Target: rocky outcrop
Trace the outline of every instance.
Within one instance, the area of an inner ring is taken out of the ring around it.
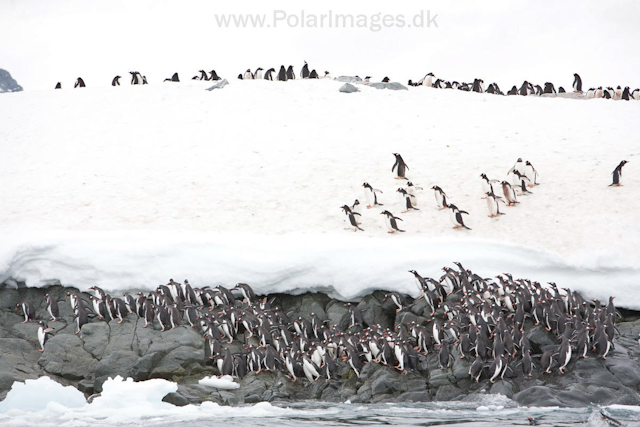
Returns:
[[[11,76],[9,72],[3,69],[0,69],[0,93],[9,92],[16,92],[24,90]]]
[[[152,378],[165,378],[179,383],[178,391],[166,396],[165,401],[178,405],[208,401],[229,405],[270,401],[286,401],[313,399],[331,402],[419,402],[468,399],[479,393],[502,394],[523,405],[548,406],[583,406],[595,404],[640,404],[640,346],[636,340],[640,332],[640,323],[637,313],[623,312],[630,321],[618,323],[620,334],[615,339],[615,350],[605,359],[572,359],[564,376],[555,370],[552,374],[535,373],[532,378],[524,378],[520,367],[514,362],[502,380],[492,383],[483,378],[477,385],[468,376],[470,360],[463,359],[452,346],[452,365],[446,371],[439,368],[437,352],[420,357],[416,371],[405,375],[394,368],[375,363],[366,364],[359,378],[346,363],[338,359],[336,378],[330,381],[321,380],[311,383],[303,377],[294,382],[282,372],[249,373],[244,378],[235,380],[241,385],[237,390],[221,390],[197,384],[203,376],[217,375],[200,332],[186,325],[165,332],[143,326],[145,322],[132,315],[122,324],[94,319],[75,335],[70,304],[63,297],[69,289],[61,286],[45,288],[0,289],[0,400],[4,398],[13,383],[46,375],[66,385],[72,384],[88,395],[100,392],[107,378],[119,375],[140,381]],[[412,322],[425,323],[429,317],[429,308],[421,299],[399,313],[380,290],[364,297],[357,305],[363,314],[364,326],[377,325],[387,329]],[[349,327],[349,312],[344,303],[320,293],[295,296],[280,294],[271,296],[273,303],[294,317],[313,314],[344,329]],[[47,291],[60,299],[60,320],[48,322],[55,330],[43,353],[38,352],[35,323],[20,323],[25,319],[13,308],[24,299],[33,300],[39,319],[48,319],[43,297]],[[556,350],[560,347],[554,336],[542,327],[527,324],[526,333],[534,350]],[[246,343],[256,344],[255,338],[247,339],[241,333],[233,344],[224,344],[236,352]]]

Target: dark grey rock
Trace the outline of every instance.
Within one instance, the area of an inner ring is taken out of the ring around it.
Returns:
[[[349,316],[349,310],[342,301],[335,300],[331,300],[327,305],[325,309],[326,315],[329,322],[329,326],[337,325],[345,331],[349,325],[350,321]]]
[[[0,93],[11,92],[16,92],[24,90],[11,76],[9,72],[3,69],[0,69]]]
[[[167,394],[161,401],[166,402],[174,405],[175,406],[185,406],[189,404],[189,402],[185,397],[180,394],[176,392],[174,392]]]
[[[490,393],[493,394],[500,394],[510,398],[514,397],[513,384],[507,381],[503,380],[499,380],[491,386]]]
[[[46,350],[38,362],[44,371],[50,374],[57,375],[70,380],[79,380],[92,377],[98,362],[91,354],[84,350],[82,340],[76,335],[68,335],[57,335],[50,338],[46,345]]]
[[[530,406],[564,406],[561,401],[553,392],[551,389],[545,386],[533,386],[522,391],[514,395],[513,399],[521,405]]]

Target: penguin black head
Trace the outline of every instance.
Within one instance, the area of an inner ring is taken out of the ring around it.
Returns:
[[[431,189],[438,191],[442,191],[440,187],[436,185],[435,185],[431,187],[433,188]]]

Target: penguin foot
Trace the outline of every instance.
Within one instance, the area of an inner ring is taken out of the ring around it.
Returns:
[[[367,209],[371,209],[372,207],[373,206],[367,205]]]
[[[388,231],[388,234],[390,234],[394,233],[394,231]],[[23,323],[24,323],[24,322],[23,321]]]
[[[38,349],[39,352],[43,352],[45,350],[41,349]]]

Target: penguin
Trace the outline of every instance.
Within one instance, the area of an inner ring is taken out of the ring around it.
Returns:
[[[495,383],[495,381],[502,373],[505,368],[506,360],[504,356],[500,355],[494,359],[489,369],[490,375],[490,383]]]
[[[481,180],[482,192],[485,196],[488,193],[494,193],[493,183],[497,183],[501,181],[497,180],[490,180],[487,176],[486,174],[482,173],[480,176]],[[488,197],[483,197],[481,198],[485,199]]]
[[[605,359],[611,348],[611,342],[609,341],[607,336],[603,330],[600,331],[596,330],[596,334],[594,337],[594,346],[598,354],[599,358]]]
[[[44,321],[41,320],[37,322],[38,328],[37,337],[38,335],[38,341],[40,345],[41,349],[37,350],[40,352],[44,352],[44,349],[46,341],[47,341],[51,331],[53,331],[53,328],[47,326]]]
[[[264,79],[269,81],[273,81],[273,77],[272,73],[276,72],[274,68],[270,68],[270,69],[266,71],[264,75]]]
[[[366,182],[363,184],[365,197],[367,201],[367,208],[369,209],[377,205],[382,206],[384,205],[380,203],[378,203],[376,193],[382,193],[382,191],[377,189],[372,188],[372,186]]]
[[[62,87],[60,82],[58,82],[55,87],[55,89],[61,89]]]
[[[636,89],[631,93],[631,97],[635,100],[640,100],[640,89]]]
[[[608,186],[622,186],[621,182],[622,168],[628,161],[624,160],[620,162],[620,163],[614,170],[612,173],[613,177],[613,182]]]
[[[544,373],[551,373],[551,369],[553,362],[553,352],[551,351],[546,351],[541,355],[540,368],[543,374]]]
[[[622,94],[623,90],[619,84],[615,90],[613,98],[615,100],[621,100],[622,98]]]
[[[49,313],[51,316],[50,320],[53,321],[57,321],[57,319],[59,315],[59,309],[57,300],[53,296],[48,293],[43,297],[46,301],[46,308]]]
[[[391,81],[390,80],[388,77],[384,77],[382,80],[383,83],[387,83]]]
[[[406,213],[410,210],[419,210],[419,209],[413,206],[413,204],[412,199],[416,197],[412,195],[402,188],[398,188],[397,192],[398,192],[403,196],[405,208],[407,210],[400,212],[402,213]]]
[[[351,226],[344,229],[346,230],[353,229],[354,233],[358,231],[356,230],[365,231],[357,225],[360,224],[356,221],[355,215],[351,210],[348,205],[345,205],[341,207],[342,208],[347,218],[346,219],[350,225]]]
[[[251,304],[256,300],[256,296],[252,288],[248,284],[244,283],[239,283],[235,285],[235,287],[231,289],[234,290],[240,290],[243,296],[244,302],[248,303],[246,304]]]
[[[522,357],[522,360],[523,374],[528,377],[532,377],[533,375],[533,370],[535,366],[532,359],[531,354],[531,352],[528,348],[524,353]]]
[[[75,84],[74,83],[74,88],[79,87],[86,87],[85,84],[84,80],[80,77],[78,77]]]
[[[309,76],[310,79],[319,79],[319,76],[315,69],[313,70],[312,70]]]
[[[504,195],[508,203],[507,206],[513,206],[518,203],[519,203],[516,198],[516,194],[515,191],[509,183],[505,181],[501,181],[503,182],[501,183]]]
[[[253,79],[253,75],[250,69],[247,69],[243,75],[243,80],[249,80]]]
[[[604,92],[602,86],[601,86],[596,89],[595,88],[594,98],[603,98],[603,94]]]
[[[477,356],[473,363],[471,365],[468,372],[471,378],[477,383],[478,383],[484,367],[484,364],[480,356]]]
[[[534,167],[531,163],[530,161],[526,161],[525,164],[524,172],[524,176],[526,176],[530,182],[530,187],[532,187],[539,184],[537,181],[539,177],[539,175]]]
[[[325,71],[324,74],[323,78],[327,79],[331,79],[331,75],[329,71]]]
[[[516,86],[514,85],[511,90],[508,91],[507,95],[518,95],[518,90]]]
[[[558,93],[566,93],[566,91],[561,85],[558,89]]]
[[[362,224],[358,221],[362,218],[362,207],[358,199],[356,199],[353,204],[350,208],[353,214],[356,218],[356,221],[358,225]]]
[[[545,94],[555,94],[556,92],[556,91],[553,84],[549,82],[546,82],[545,85],[543,92]]]
[[[300,73],[300,77],[304,79],[308,79],[310,76],[310,74],[307,62],[305,61],[304,60],[304,65]]]
[[[364,80],[364,83],[370,83],[371,76],[366,76]]]
[[[303,366],[303,371],[306,377],[310,382],[314,382],[321,376],[318,372],[320,369],[309,357],[307,354],[303,354],[302,358]]]
[[[210,78],[207,80],[216,81],[221,80],[221,79],[217,74],[215,70],[211,70],[210,74]]]
[[[36,311],[32,303],[30,303],[32,302],[27,300],[19,304],[17,304],[15,309],[16,311],[20,308],[22,308],[25,319],[22,323],[25,323],[33,321],[35,322]]]
[[[287,81],[288,79],[287,73],[285,68],[284,65],[282,65],[278,73],[277,77],[277,81]]]
[[[442,343],[438,356],[439,363],[440,369],[445,370],[449,368],[450,359],[450,355],[449,346],[447,343]]]
[[[607,89],[602,92],[604,100],[605,99],[611,99],[612,97],[610,90]]]
[[[535,88],[535,94],[539,96],[541,96],[543,94],[543,90],[541,86],[540,85],[536,85]]]
[[[434,194],[437,206],[438,206],[439,210],[442,210],[448,208],[449,206],[447,202],[447,198],[446,194],[439,186],[435,185],[431,188],[434,190]]]
[[[621,99],[624,100],[629,101],[630,99],[630,88],[627,86],[626,86],[623,91],[621,95]]]
[[[292,64],[287,69],[286,74],[287,80],[293,80],[296,78],[295,75]]]
[[[138,85],[143,83],[138,80],[137,72],[130,72],[132,71],[128,72],[132,75],[131,84],[132,85]]]
[[[76,323],[76,329],[75,334],[79,334],[83,326],[89,322],[87,314],[85,309],[81,303],[79,303],[76,307],[75,313],[74,315],[74,319]]]
[[[407,179],[405,176],[406,172],[409,168],[408,167],[402,158],[400,154],[396,153],[392,153],[395,157],[395,162],[393,166],[392,167],[392,172],[396,171],[397,177],[396,175],[395,179]]]
[[[516,171],[520,173],[521,175],[525,175],[525,164],[521,158],[518,158],[516,162],[512,168],[507,172],[507,175],[514,173]]]
[[[468,212],[460,210],[455,206],[455,205],[451,204],[447,207],[450,209],[450,216],[451,220],[454,224],[454,229],[463,228],[470,230],[472,230],[470,228],[465,225],[463,221],[462,214],[467,214],[468,216]]]
[[[526,81],[525,80],[518,91],[518,94],[522,96],[527,96],[529,93],[530,95],[529,88],[529,82]]]
[[[263,79],[263,69],[260,67],[258,67],[255,72],[254,75],[254,79]]]
[[[484,92],[482,85],[483,84],[483,80],[479,79],[474,79],[473,85],[472,86],[472,90],[473,92],[482,93]]]
[[[385,300],[389,299],[398,307],[395,312],[399,312],[402,311],[405,307],[407,305],[406,300],[400,293],[396,292],[391,292],[393,293],[388,294],[385,296]]]
[[[406,186],[407,184],[406,192],[414,197],[412,198],[412,202],[413,206],[417,206],[417,202],[416,191],[419,190],[423,190],[423,188],[418,186],[415,186],[411,181],[407,181]]]
[[[566,366],[571,361],[572,351],[571,346],[569,340],[566,336],[563,336],[560,351],[558,362],[559,366],[559,370],[563,375]]]
[[[388,233],[390,234],[395,232],[396,231],[401,232],[405,232],[405,230],[402,230],[398,228],[397,221],[398,220],[402,221],[402,219],[398,217],[393,216],[393,214],[388,211],[385,210],[379,214],[384,215],[385,215],[385,222],[389,230]]]
[[[242,80],[243,80],[243,75],[241,74],[239,74],[237,78],[237,79]]]
[[[119,79],[122,77],[118,75],[114,77],[111,83],[112,86],[120,86],[120,84]]]
[[[210,79],[206,71],[201,69],[200,71],[199,69],[200,76],[196,76],[192,79],[195,79],[209,81]]]
[[[487,204],[489,212],[489,217],[494,218],[501,215],[506,215],[499,211],[499,201],[504,203],[501,197],[497,196],[492,192],[487,193]]]
[[[165,81],[179,82],[178,72],[177,74],[177,72],[173,74],[171,78],[168,78],[163,81],[167,82]]]
[[[577,73],[574,73],[574,77],[573,88],[574,92],[582,93],[582,81],[580,77]]]
[[[147,76],[142,76],[142,84],[144,85],[148,84],[146,77]]]
[[[427,87],[432,87],[433,85],[433,78],[435,77],[433,73],[429,72],[431,73],[426,74],[425,77],[418,82],[418,84]]]

